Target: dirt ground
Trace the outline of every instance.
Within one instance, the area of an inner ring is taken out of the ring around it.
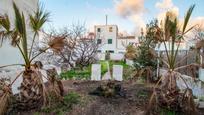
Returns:
[[[148,102],[152,93],[152,85],[139,84],[134,82],[128,81],[119,82],[115,82],[115,84],[120,84],[126,95],[125,97],[121,97],[119,96],[112,98],[107,98],[100,96],[92,95],[88,94],[93,91],[98,87],[103,84],[107,84],[108,81],[84,81],[70,80],[66,80],[68,81],[63,81],[64,89],[65,89],[65,93],[74,92],[78,93],[80,96],[80,103],[73,106],[71,110],[69,112],[62,114],[65,115],[143,115],[144,112],[147,108]],[[20,115],[35,115],[37,114],[32,114],[36,112],[35,111],[28,112],[17,114]],[[204,115],[204,110],[200,110],[200,115]],[[42,115],[46,115],[48,114],[44,114]]]
[[[89,95],[89,91],[90,92],[97,88],[99,85],[108,83],[105,81],[96,82],[90,81],[65,81],[63,82],[65,89],[65,91],[70,92],[70,91],[74,91],[80,94],[82,98],[82,104],[77,105],[73,107],[72,111],[69,112],[68,115],[139,115],[143,114],[144,110],[146,109],[149,98],[151,94],[151,87],[146,86],[143,84],[136,84],[129,82],[116,82],[116,84],[121,84],[126,93],[126,97],[107,98],[99,96]]]

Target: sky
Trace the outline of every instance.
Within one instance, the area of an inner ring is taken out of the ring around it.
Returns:
[[[204,0],[39,0],[44,6],[46,10],[50,12],[51,14],[50,18],[50,22],[44,28],[49,29],[50,27],[61,28],[75,24],[79,23],[84,24],[84,22],[86,26],[89,31],[93,31],[95,25],[101,25],[105,24],[105,15],[108,15],[108,24],[118,25],[119,31],[123,33],[133,34],[136,33],[138,34],[142,28],[144,28],[146,24],[150,22],[151,20],[156,18],[160,20],[164,19],[164,15],[166,11],[172,10],[176,14],[178,15],[180,20],[182,20],[187,10],[192,4],[196,4],[191,20],[192,24],[199,23],[199,24],[204,23],[204,10],[203,6],[204,4]]]

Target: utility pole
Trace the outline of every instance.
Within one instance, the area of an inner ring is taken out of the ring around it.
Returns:
[[[108,24],[108,15],[106,15],[106,27]]]

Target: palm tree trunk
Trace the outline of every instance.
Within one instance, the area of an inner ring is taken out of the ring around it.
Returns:
[[[31,70],[26,70],[24,71],[22,76],[23,78],[23,80],[20,87],[20,94],[18,99],[17,100],[17,104],[20,110],[28,110],[36,108],[40,108],[43,104],[44,102],[43,98],[44,99],[43,95],[44,93],[44,88],[42,79],[42,75],[38,70],[30,69]]]

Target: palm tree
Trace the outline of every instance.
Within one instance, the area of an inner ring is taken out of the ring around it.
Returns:
[[[13,5],[15,16],[15,23],[14,28],[11,28],[11,23],[10,25],[11,20],[8,16],[7,14],[0,16],[0,38],[2,42],[1,43],[6,39],[10,40],[12,45],[13,46],[18,48],[21,54],[24,61],[24,63],[22,64],[16,64],[8,65],[0,67],[0,68],[10,66],[19,65],[24,67],[24,71],[20,73],[21,74],[17,76],[20,77],[22,73],[22,76],[23,80],[21,84],[20,89],[19,99],[16,100],[20,103],[22,109],[28,109],[32,108],[39,107],[39,104],[45,102],[44,96],[45,92],[43,83],[42,79],[42,75],[39,70],[36,66],[33,61],[41,54],[47,50],[50,49],[54,49],[59,50],[63,47],[64,41],[63,39],[56,39],[58,38],[52,39],[55,41],[50,41],[49,46],[47,47],[42,48],[39,53],[35,55],[33,53],[32,55],[33,45],[34,43],[39,31],[42,29],[43,25],[47,22],[49,17],[49,13],[44,11],[41,7],[38,6],[37,11],[33,14],[35,15],[29,15],[30,27],[33,31],[34,33],[33,38],[28,38],[26,24],[26,23],[23,11],[22,14],[19,9],[13,1]],[[28,43],[28,39],[32,40],[30,49],[29,47]],[[16,81],[14,80],[9,86],[13,84]]]
[[[182,27],[178,27],[180,26],[178,20],[178,18],[171,12],[167,12],[163,27],[158,27],[156,32],[155,37],[161,41],[164,45],[167,58],[167,62],[166,60],[162,60],[168,67],[167,73],[163,76],[161,78],[158,82],[155,87],[149,103],[149,107],[147,111],[146,110],[146,114],[150,114],[149,113],[154,101],[155,100],[161,107],[163,103],[169,109],[173,109],[174,111],[178,111],[175,108],[174,104],[183,104],[185,107],[182,108],[185,113],[186,111],[186,114],[195,114],[196,109],[193,100],[192,96],[192,92],[181,75],[176,72],[179,69],[189,66],[189,65],[184,66],[180,67],[176,67],[177,63],[176,59],[180,45],[182,40],[184,40],[184,35],[194,28],[194,26],[193,26],[188,29],[187,28],[192,12],[195,6],[196,5],[192,5],[188,10],[184,18],[183,22]],[[181,102],[177,102],[179,99],[179,95],[180,97],[179,91],[177,87],[176,81],[177,77],[183,80],[186,85],[187,89],[183,92],[182,96],[182,100]],[[159,87],[159,84],[163,78],[163,81]],[[172,45],[167,46],[167,42]],[[176,42],[178,42],[178,44],[176,47]]]

